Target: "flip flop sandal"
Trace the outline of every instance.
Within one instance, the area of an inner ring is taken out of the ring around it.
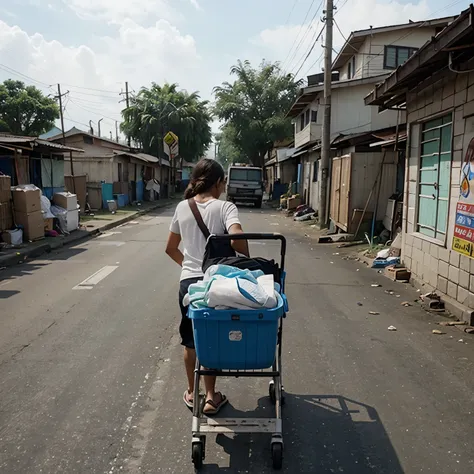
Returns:
[[[193,399],[189,400],[188,396],[189,394],[188,390],[186,390],[183,395],[183,401],[185,404],[189,409],[193,409]]]
[[[223,396],[221,392],[217,392],[221,399],[219,403],[217,404],[211,399],[207,400],[204,405],[203,414],[207,416],[212,416],[218,414],[222,407],[226,404],[227,404],[228,400],[224,394]],[[214,408],[211,410],[205,410],[206,405],[209,405]]]

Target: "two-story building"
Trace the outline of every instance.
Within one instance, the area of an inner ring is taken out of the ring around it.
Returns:
[[[328,203],[330,216],[337,226],[346,231],[354,228],[354,219],[360,218],[360,213],[355,213],[355,209],[364,208],[377,179],[382,192],[373,194],[379,197],[378,202],[373,198],[368,202],[367,215],[374,212],[382,219],[387,200],[397,189],[397,171],[405,168],[398,165],[399,155],[398,150],[383,149],[379,146],[369,146],[380,141],[378,136],[392,133],[406,121],[405,111],[387,110],[381,115],[377,110],[365,106],[364,99],[377,83],[382,82],[433,36],[445,27],[453,18],[449,17],[421,22],[410,22],[406,24],[369,29],[352,32],[335,59],[332,66],[331,149],[332,156],[330,173],[331,183]],[[319,206],[319,163],[324,101],[323,94],[322,74],[308,76],[308,86],[301,90],[288,115],[294,119],[295,131],[295,155],[300,157],[300,190],[306,202],[317,210]]]
[[[395,107],[406,108],[408,133],[407,154],[403,205],[402,250],[403,263],[412,271],[412,281],[425,292],[435,291],[443,298],[449,310],[474,325],[474,46],[474,10],[471,6],[421,48],[366,98],[366,103],[379,112]]]

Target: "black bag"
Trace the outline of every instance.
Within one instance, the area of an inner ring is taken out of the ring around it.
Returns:
[[[224,258],[231,257],[236,257],[236,251],[232,248],[230,240],[223,240],[219,241],[215,240],[209,240],[210,232],[203,220],[195,200],[192,198],[187,200],[197,223],[207,242],[206,245],[202,268],[204,273],[208,267],[214,264],[210,262]],[[229,234],[226,230],[224,233]]]
[[[232,266],[240,269],[257,270],[261,270],[264,274],[273,275],[275,281],[279,282],[281,277],[279,266],[274,260],[269,260],[259,257],[254,258],[238,256],[232,247],[230,240],[222,241],[209,240],[210,233],[202,218],[201,214],[194,199],[192,197],[188,202],[192,212],[200,229],[207,241],[206,248],[203,260],[202,268],[203,274],[210,266],[219,264]],[[224,234],[229,234],[226,230]]]

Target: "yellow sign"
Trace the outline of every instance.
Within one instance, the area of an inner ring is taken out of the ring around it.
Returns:
[[[175,143],[176,143],[180,140],[178,140],[178,136],[173,133],[171,131],[167,133],[164,138],[165,143],[170,147]]]
[[[460,253],[469,257],[472,257],[473,248],[473,244],[470,242],[464,240],[454,236],[453,241],[453,250],[454,250]]]

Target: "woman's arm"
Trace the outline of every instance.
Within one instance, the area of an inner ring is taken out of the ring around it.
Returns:
[[[250,257],[249,249],[247,240],[232,240],[231,243],[232,247],[235,251],[248,257]],[[242,230],[241,224],[234,224],[230,226],[229,230],[229,234],[234,234],[243,233],[243,228]]]
[[[184,257],[180,249],[179,250],[179,245],[181,241],[181,235],[170,232],[169,235],[165,251],[168,256],[179,265],[182,266],[183,261]]]

